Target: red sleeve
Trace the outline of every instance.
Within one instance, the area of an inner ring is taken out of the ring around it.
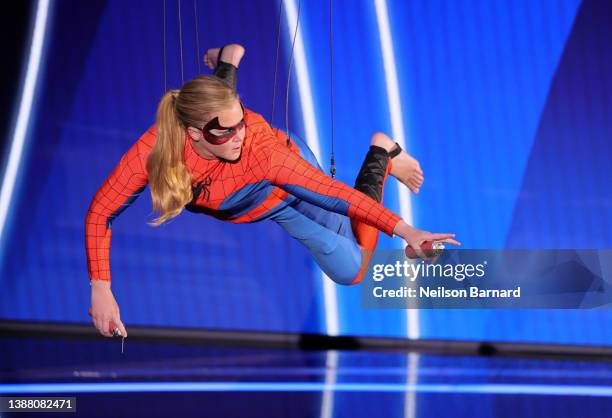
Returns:
[[[89,278],[110,281],[111,277],[110,270],[110,247],[112,231],[111,227],[112,221],[139,196],[145,188],[147,183],[147,174],[145,169],[146,159],[151,148],[150,141],[155,138],[153,130],[149,130],[125,153],[93,197],[87,212],[85,220],[85,241]]]
[[[283,144],[275,143],[261,148],[267,173],[266,178],[279,187],[304,200],[328,210],[347,215],[351,218],[366,223],[393,237],[393,231],[401,217],[387,209],[382,205],[361,192],[347,185],[328,176],[310,164]]]

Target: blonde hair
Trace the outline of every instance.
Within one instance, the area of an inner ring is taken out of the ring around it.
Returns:
[[[164,222],[179,215],[182,211],[185,205],[193,199],[193,195],[191,186],[192,176],[185,165],[183,159],[183,153],[185,142],[186,129],[191,126],[200,127],[215,114],[230,107],[238,95],[231,87],[221,80],[213,76],[199,76],[184,84],[182,88],[167,91],[161,99],[158,106],[156,120],[157,134],[156,142],[148,158],[146,166],[152,198],[153,210],[162,214],[148,225],[159,226]]]

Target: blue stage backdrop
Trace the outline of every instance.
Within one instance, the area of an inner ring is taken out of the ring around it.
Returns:
[[[405,200],[394,179],[388,183],[384,203],[422,229],[456,233],[465,248],[609,248],[612,244],[612,188],[609,181],[612,158],[612,50],[612,7],[608,2],[591,0],[441,1],[333,1],[335,151],[339,179],[352,185],[374,131],[399,136],[425,169],[425,182],[420,193]],[[126,150],[154,121],[156,106],[164,90],[163,3],[159,1],[65,1],[51,2],[38,81],[23,154],[2,239],[0,319],[88,323],[89,292],[84,243],[84,218],[92,197]],[[149,189],[113,222],[111,257],[113,288],[126,326],[135,325],[327,333],[353,335],[599,344],[612,344],[612,313],[605,310],[471,310],[369,310],[362,308],[358,287],[329,286],[304,249],[272,222],[238,226],[187,212],[157,229],[145,224],[153,218]],[[247,107],[271,118],[279,5],[278,1],[197,2],[197,20],[192,1],[166,2],[166,56],[167,88],[174,88],[206,68],[197,64],[205,49],[233,42],[244,44],[247,52],[239,71],[238,91]],[[331,147],[330,99],[329,2],[302,1],[289,98],[289,129],[318,146],[322,165],[328,170]],[[284,0],[281,21],[275,125],[285,127],[285,93],[298,0]],[[381,238],[380,248],[401,248],[399,239]]]

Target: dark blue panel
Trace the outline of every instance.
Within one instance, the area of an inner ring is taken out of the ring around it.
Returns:
[[[485,0],[408,2],[387,1],[407,149],[421,161],[426,179],[420,194],[412,198],[413,224],[424,229],[456,232],[466,247],[602,247],[611,245],[610,133],[611,57],[606,41],[610,38],[610,6],[607,2],[566,0],[489,2]],[[0,284],[0,318],[88,322],[89,291],[84,246],[84,217],[92,196],[129,146],[153,123],[157,103],[164,90],[163,1],[66,1],[54,2],[33,117],[5,238]],[[113,222],[112,251],[113,287],[125,324],[325,332],[322,281],[307,252],[271,222],[237,226],[187,212],[157,230],[145,224],[152,218],[150,193],[146,191]],[[334,138],[339,180],[352,185],[374,131],[392,132],[376,2],[334,2]],[[177,2],[166,1],[166,86],[173,89],[198,72],[196,45],[199,40],[201,55],[207,48],[237,41],[248,50],[240,70],[238,89],[246,105],[269,118],[271,112],[278,13],[278,2],[259,0],[221,3],[198,1],[199,39],[196,35],[193,2],[181,1],[181,29],[179,33]],[[607,344],[611,343],[609,312],[557,311],[460,312],[414,312],[421,337],[565,342]],[[301,28],[310,89],[294,73],[290,87],[289,120],[291,129],[305,138],[305,97],[312,99],[322,165],[327,172],[331,148],[328,0],[302,3]],[[338,318],[341,334],[406,336],[407,312],[362,310],[358,287],[337,288]],[[291,36],[283,14],[275,121],[283,128],[285,122],[285,93]],[[399,200],[395,180],[389,181],[385,193],[385,205],[398,212]],[[402,241],[381,236],[380,247],[399,247]]]

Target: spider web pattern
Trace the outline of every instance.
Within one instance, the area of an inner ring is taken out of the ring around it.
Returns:
[[[246,130],[241,158],[238,162],[232,163],[219,160],[207,160],[197,155],[187,136],[184,151],[184,161],[193,178],[192,186],[205,179],[211,179],[209,189],[189,203],[206,209],[203,213],[236,223],[254,222],[282,203],[289,193],[324,209],[340,213],[376,228],[390,235],[401,218],[366,195],[341,182],[330,177],[301,157],[298,147],[293,141],[291,147],[287,147],[284,137],[275,135],[272,129],[262,116],[247,109],[245,113]],[[156,141],[156,130],[155,125],[138,139],[123,156],[94,196],[88,209],[85,221],[85,238],[89,279],[111,280],[110,261],[111,228],[113,220],[141,194],[147,185],[146,161]],[[265,189],[266,184],[277,186],[261,201],[255,202],[238,216],[228,219],[225,213],[232,211],[232,206],[243,207],[249,196],[248,192],[233,200],[244,187],[252,187],[260,193]]]

